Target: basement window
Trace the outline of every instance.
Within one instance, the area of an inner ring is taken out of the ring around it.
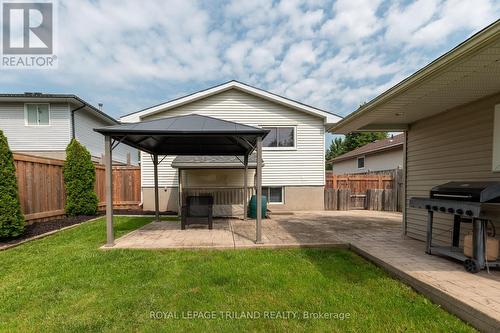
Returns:
[[[44,126],[50,125],[50,117],[49,104],[25,104],[25,124],[31,126]]]
[[[492,171],[495,172],[500,172],[500,104],[495,106],[494,122],[493,145],[492,167]]]
[[[262,195],[267,197],[267,199],[268,203],[273,204],[280,204],[284,203],[283,198],[283,187],[262,187]]]
[[[357,165],[358,169],[363,169],[365,166],[365,157],[358,157],[357,161]]]

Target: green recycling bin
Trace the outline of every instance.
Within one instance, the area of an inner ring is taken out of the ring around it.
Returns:
[[[248,216],[249,218],[256,219],[257,215],[257,204],[256,195],[252,195],[252,196],[249,203],[248,210]],[[262,218],[266,218],[267,204],[267,198],[266,196],[262,196]]]

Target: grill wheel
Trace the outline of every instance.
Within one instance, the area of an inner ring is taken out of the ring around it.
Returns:
[[[476,260],[472,259],[466,259],[464,262],[464,266],[466,271],[470,273],[475,273],[479,272],[480,268]]]

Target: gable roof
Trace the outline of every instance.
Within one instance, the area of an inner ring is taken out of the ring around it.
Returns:
[[[343,118],[334,114],[305,104],[252,86],[233,80],[204,90],[203,90],[178,98],[135,112],[125,115],[119,119],[123,122],[135,122],[140,121],[143,117],[148,116],[190,103],[231,89],[235,89],[249,94],[300,111],[325,119],[325,124],[335,124]]]
[[[372,142],[344,154],[338,156],[332,159],[331,158],[331,162],[337,162],[359,157],[360,156],[377,153],[378,152],[385,151],[393,149],[402,149],[404,142],[404,134],[400,134],[386,139],[385,139]]]
[[[86,109],[95,115],[111,124],[118,124],[119,122],[115,119],[109,115],[77,96],[73,94],[56,94],[36,93],[32,93],[27,92],[23,93],[0,93],[0,102],[21,102],[25,103],[46,102],[55,102],[70,103],[78,106],[74,109],[78,109],[81,107]]]

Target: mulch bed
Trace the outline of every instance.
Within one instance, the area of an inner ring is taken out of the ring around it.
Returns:
[[[10,245],[18,243],[26,239],[43,234],[66,227],[84,222],[102,215],[101,214],[94,216],[80,216],[70,217],[42,222],[36,222],[26,226],[23,235],[13,239],[0,239],[0,247],[4,245]]]

